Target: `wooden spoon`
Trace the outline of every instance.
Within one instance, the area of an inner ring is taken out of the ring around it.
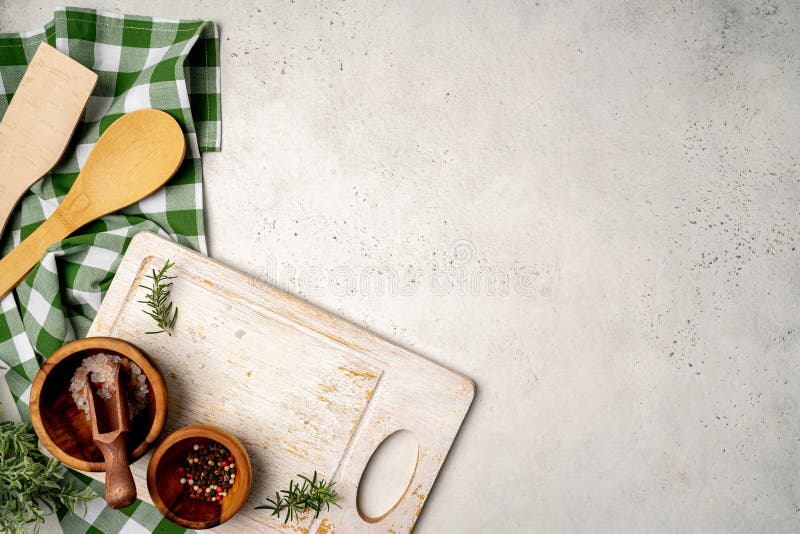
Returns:
[[[22,79],[0,123],[0,236],[17,202],[32,185],[55,166],[66,148],[80,117],[97,81],[97,74],[45,43],[41,43]]]
[[[96,393],[88,376],[87,378],[88,396],[93,440],[104,456],[106,470],[105,485],[105,496],[108,506],[116,509],[129,506],[135,501],[137,493],[133,477],[129,466],[127,450],[127,437],[131,429],[126,395],[126,391],[122,386],[120,376],[120,366],[116,365],[114,372],[112,393],[109,399],[96,398]]]
[[[130,205],[151,194],[169,180],[183,160],[185,145],[183,133],[177,122],[164,111],[146,109],[128,113],[113,123],[103,134],[93,148],[76,180],[62,202],[49,218],[5,257],[0,262],[0,297],[4,296],[20,282],[51,245],[63,239],[92,220]]]

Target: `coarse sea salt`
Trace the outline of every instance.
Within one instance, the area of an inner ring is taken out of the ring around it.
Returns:
[[[88,394],[90,393],[87,379],[90,377],[91,382],[95,387],[98,396],[104,399],[110,399],[115,390],[113,380],[115,369],[120,366],[121,381],[126,390],[129,413],[131,419],[142,411],[146,404],[146,398],[149,391],[145,375],[138,365],[126,358],[111,354],[101,353],[84,358],[72,378],[69,389],[78,408],[84,412],[87,422],[90,418]]]

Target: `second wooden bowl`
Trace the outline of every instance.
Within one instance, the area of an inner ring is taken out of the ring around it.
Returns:
[[[240,509],[248,497],[251,483],[251,467],[249,457],[242,443],[234,436],[220,428],[204,425],[196,425],[183,428],[169,435],[158,446],[153,453],[148,468],[147,477],[148,490],[156,508],[171,521],[183,527],[194,529],[208,529],[227,521]],[[207,444],[213,441],[224,446],[234,458],[236,466],[236,477],[233,485],[221,502],[209,502],[193,499],[189,496],[185,486],[180,483],[181,476],[176,469],[181,466],[196,444]]]
[[[120,339],[105,337],[93,337],[78,340],[64,345],[45,361],[32,383],[30,397],[30,412],[32,424],[41,442],[50,453],[67,466],[84,471],[105,471],[105,464],[102,453],[93,441],[90,421],[74,402],[69,387],[73,376],[85,357],[100,353],[112,354],[127,358],[137,364],[145,375],[148,391],[145,409],[131,421],[132,430],[127,441],[129,458],[132,462],[144,455],[151,447],[163,429],[167,412],[167,392],[162,376],[138,348]]]

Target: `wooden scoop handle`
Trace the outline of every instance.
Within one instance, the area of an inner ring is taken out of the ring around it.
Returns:
[[[126,443],[130,428],[125,390],[122,385],[119,366],[117,363],[114,370],[113,380],[114,384],[111,397],[100,401],[102,409],[98,411],[98,400],[93,387],[89,383],[89,403],[93,440],[104,456],[106,475],[106,500],[108,505],[113,508],[121,508],[131,505],[136,498],[137,492],[129,466]]]
[[[116,437],[108,440],[94,440],[104,457],[106,471],[105,482],[106,486],[105,493],[105,498],[109,507],[117,509],[126,507],[132,504],[138,495],[128,461],[126,449],[127,431],[116,431]]]

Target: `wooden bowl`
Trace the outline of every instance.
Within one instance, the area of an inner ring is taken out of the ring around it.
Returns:
[[[242,443],[234,436],[220,428],[203,425],[195,425],[183,428],[169,435],[157,447],[151,457],[147,473],[147,482],[149,493],[156,508],[171,521],[183,527],[194,529],[205,529],[214,527],[230,519],[242,506],[249,496],[251,482],[251,466],[249,457]],[[234,458],[236,466],[236,476],[233,485],[221,502],[211,503],[194,499],[189,496],[180,482],[181,475],[177,472],[195,444],[216,442],[226,447]]]
[[[30,397],[30,413],[33,426],[41,442],[50,453],[67,466],[84,471],[105,471],[105,463],[101,452],[92,439],[91,423],[75,403],[69,390],[71,379],[85,357],[102,352],[128,358],[138,365],[146,377],[148,388],[146,408],[131,420],[131,432],[128,438],[129,462],[133,462],[145,454],[157,439],[163,429],[167,412],[167,392],[162,376],[141,351],[131,344],[119,339],[104,337],[94,337],[78,340],[64,345],[45,361],[32,383]]]

